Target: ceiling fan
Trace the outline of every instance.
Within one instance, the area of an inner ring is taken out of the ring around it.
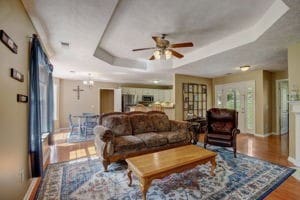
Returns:
[[[169,59],[173,56],[172,55],[180,59],[184,57],[185,56],[172,49],[173,48],[194,47],[192,42],[179,43],[175,44],[170,44],[170,42],[164,38],[167,36],[164,34],[163,33],[161,37],[157,36],[152,36],[152,38],[155,42],[156,43],[156,47],[141,48],[137,49],[133,49],[132,51],[138,51],[147,50],[156,49],[153,53],[153,55],[148,59],[151,60],[164,58],[165,59]]]

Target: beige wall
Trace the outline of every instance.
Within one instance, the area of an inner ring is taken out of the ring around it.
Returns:
[[[289,88],[290,92],[294,87],[300,89],[300,77],[299,79],[300,71],[300,43],[296,43],[298,44],[291,45],[288,49],[288,74],[289,84]],[[289,123],[289,156],[295,159],[295,116],[294,114],[290,112]]]
[[[182,87],[183,83],[187,83],[206,84],[207,86],[207,105],[208,109],[212,107],[212,79],[199,77],[193,76],[183,75],[179,74],[175,74],[174,81],[174,86],[175,108],[175,119],[178,120],[182,120],[183,118],[183,100]]]
[[[255,71],[251,71],[243,72],[236,74],[215,78],[213,80],[213,88],[217,85],[232,83],[237,82],[247,81],[254,80],[255,82],[256,91],[256,95],[255,118],[256,134],[264,134],[264,125],[263,121],[264,119],[263,106],[264,102],[263,87],[263,70],[257,70]],[[213,95],[214,97],[214,92]]]
[[[84,112],[99,113],[99,89],[110,89],[117,88],[121,85],[116,83],[111,83],[95,82],[95,85],[91,88],[87,88],[89,87],[83,85],[82,81],[78,81],[62,79],[60,81],[60,93],[59,97],[60,107],[59,115],[60,123],[60,128],[66,128],[69,126],[68,119],[68,114],[76,115],[80,115]],[[76,89],[78,85],[85,91],[80,92],[80,98],[81,99],[77,100],[77,93],[72,90]]]
[[[18,93],[28,95],[28,79],[29,57],[29,40],[27,37],[36,32],[22,4],[19,0],[0,0],[0,29],[3,29],[15,42],[18,46],[18,54],[14,54],[0,41],[0,67],[1,71],[0,76],[0,89],[1,93],[0,104],[0,125],[1,129],[0,152],[1,161],[0,168],[0,198],[3,199],[16,200],[22,199],[29,185],[30,181],[28,147],[28,103],[16,103],[16,97]],[[20,72],[25,75],[25,79],[23,83],[10,78],[10,68],[14,67],[16,69]],[[23,169],[24,173],[24,180],[21,184],[21,178],[18,172]]]
[[[278,115],[276,106],[277,104],[277,99],[276,94],[277,96],[276,89],[276,84],[277,80],[289,79],[288,78],[288,70],[284,70],[286,71],[282,71],[274,72],[272,74],[272,132],[275,133],[279,133],[277,129],[277,125],[278,121],[277,115]]]

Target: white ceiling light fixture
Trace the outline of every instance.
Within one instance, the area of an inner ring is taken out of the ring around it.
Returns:
[[[153,53],[154,56],[156,60],[160,59],[161,57],[161,51],[159,50],[155,50]]]
[[[167,49],[168,50],[165,50],[164,54],[165,52],[165,59],[167,60],[171,58],[172,56],[172,52],[171,51]]]
[[[83,83],[83,84],[89,86],[87,87],[92,88],[94,85],[94,81],[93,81],[90,73],[89,72],[89,76],[88,80],[84,80]]]
[[[244,71],[248,71],[250,68],[250,66],[246,65],[248,66],[242,66],[241,65],[240,70],[244,72]]]
[[[154,80],[153,83],[155,84],[157,84],[161,81],[157,80]]]
[[[171,58],[172,58],[172,52],[169,50],[168,49],[164,50],[165,49],[159,50],[160,49],[156,50],[153,52],[154,59],[155,58],[157,60],[162,59],[167,60]]]

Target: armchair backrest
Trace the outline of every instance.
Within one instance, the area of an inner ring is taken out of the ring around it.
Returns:
[[[227,133],[232,131],[233,129],[238,127],[238,113],[236,110],[219,108],[212,108],[207,111],[207,116],[206,114],[207,120],[207,125],[208,131],[209,133],[216,132],[222,132]]]

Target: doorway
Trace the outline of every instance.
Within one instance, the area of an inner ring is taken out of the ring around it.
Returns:
[[[114,90],[112,89],[100,89],[99,97],[100,101],[100,114],[112,112],[114,111]]]
[[[276,83],[277,90],[276,88],[277,94],[277,133],[281,135],[284,134],[288,133],[289,119],[289,112],[288,93],[288,80],[284,79],[285,80],[277,80],[277,85]]]
[[[229,83],[231,84],[217,85],[215,87],[215,107],[233,109],[238,112],[238,127],[242,133],[250,133],[255,134],[255,81],[245,81],[247,82]]]

